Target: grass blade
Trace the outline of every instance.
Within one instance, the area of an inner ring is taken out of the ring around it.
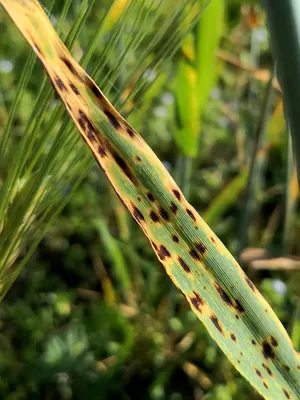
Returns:
[[[293,237],[294,229],[294,217],[296,209],[299,196],[299,188],[297,178],[297,172],[292,152],[292,145],[291,140],[289,136],[287,153],[288,151],[287,160],[287,172],[285,192],[285,211],[284,218],[283,241],[283,253],[288,254],[292,250],[291,245]]]
[[[268,82],[266,86],[260,116],[254,139],[253,148],[251,154],[248,179],[247,184],[245,198],[245,206],[241,218],[241,224],[238,248],[238,254],[240,254],[247,245],[248,239],[248,231],[251,219],[253,215],[257,201],[257,188],[262,165],[264,160],[263,153],[263,145],[265,130],[269,116],[272,97],[272,84],[274,73],[274,69],[273,69]]]
[[[273,311],[225,247],[185,199],[178,187],[151,149],[138,134],[118,113],[92,80],[76,62],[59,39],[43,10],[35,0],[0,0],[2,4],[43,63],[59,95],[85,141],[117,193],[129,210],[151,243],[152,247],[176,286],[182,291],[194,311],[232,363],[266,399],[298,399],[300,395],[300,367],[299,358],[293,347],[288,335]]]
[[[238,175],[229,182],[225,187],[215,198],[211,203],[208,208],[204,213],[203,217],[206,222],[211,225],[214,225],[218,219],[221,219],[223,214],[238,200],[242,192],[246,185],[249,170],[247,166],[240,171]]]
[[[186,198],[189,199],[189,192],[192,173],[192,159],[198,155],[198,148],[199,136],[201,132],[201,118],[208,99],[209,93],[215,83],[216,73],[216,53],[222,33],[222,27],[224,18],[225,4],[223,0],[214,0],[207,5],[204,12],[196,26],[194,34],[189,35],[182,47],[182,51],[183,55],[180,61],[174,84],[175,88],[175,100],[177,128],[174,132],[174,138],[181,153],[178,158],[176,168],[177,174],[176,178]]]
[[[266,10],[269,30],[270,34],[272,49],[276,63],[278,79],[283,92],[283,96],[285,107],[285,111],[290,131],[292,138],[293,148],[296,160],[298,176],[298,183],[300,180],[300,137],[299,133],[300,127],[300,114],[298,109],[298,105],[300,101],[300,79],[299,75],[300,67],[300,2],[296,0],[275,1],[271,0],[261,0]]]

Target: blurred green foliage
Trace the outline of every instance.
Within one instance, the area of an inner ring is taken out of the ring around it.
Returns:
[[[98,166],[94,165],[61,214],[47,233],[0,306],[0,397],[7,400],[36,399],[183,399],[242,400],[260,398],[229,363],[166,275],[143,235],[112,192]],[[201,115],[201,133],[198,144],[202,156],[194,159],[190,180],[190,200],[233,253],[237,250],[240,217],[246,201],[242,197],[247,183],[247,169],[253,137],[248,129],[249,120],[256,127],[261,109],[265,82],[256,79],[244,69],[219,57],[217,64],[217,77]],[[287,181],[288,143],[282,113],[273,110],[280,101],[280,95],[275,93],[262,151],[266,160],[266,166],[257,177],[259,181],[258,204],[247,240],[247,246],[258,247],[265,243],[269,251],[276,255],[283,255],[283,228]],[[180,51],[145,94],[143,101],[137,97],[123,107],[133,123],[172,173],[182,152],[175,145],[176,120],[174,82],[180,76],[182,55]],[[250,2],[228,0],[220,46],[231,57],[247,67],[252,67],[253,47],[258,48],[259,69],[269,68],[271,59],[264,19],[259,7],[250,8]],[[245,268],[295,339],[295,346],[299,346],[299,271],[254,270],[246,263]],[[1,9],[0,18],[0,136],[5,124],[29,50]],[[38,64],[23,94],[13,126],[15,141],[19,140],[29,117],[42,80],[43,72]],[[108,0],[95,4],[74,47],[79,56],[87,46],[103,17],[103,11],[112,3]],[[299,218],[294,211],[293,219],[289,218],[290,233],[285,232],[284,241],[295,256],[300,250],[296,239],[300,229]],[[80,1],[73,1],[65,25],[71,27],[80,6]],[[0,183],[5,182],[7,166],[11,159],[0,160]],[[112,88],[113,95],[120,99],[124,81],[117,81]],[[58,18],[64,2],[56,2],[51,18]],[[97,65],[98,49],[87,67],[91,70]],[[109,69],[106,64],[106,79],[98,85],[109,84]],[[67,186],[61,191],[66,197],[71,188]],[[127,63],[134,66],[139,54]],[[136,51],[143,57],[143,46]],[[108,23],[106,36],[108,41],[110,27]],[[255,101],[249,104],[249,92]],[[297,208],[293,196],[293,210]],[[44,2],[49,9],[51,2]]]

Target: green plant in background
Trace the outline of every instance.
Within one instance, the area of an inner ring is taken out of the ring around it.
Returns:
[[[285,106],[285,110],[293,142],[293,147],[295,154],[297,164],[298,182],[300,174],[300,155],[299,136],[298,132],[300,123],[299,116],[296,105],[298,104],[300,95],[298,73],[300,66],[300,3],[296,0],[288,0],[283,3],[279,2],[275,3],[269,0],[261,0],[266,10],[268,19],[268,25],[270,30],[272,47],[274,54],[278,76],[283,92]]]
[[[192,161],[198,154],[199,136],[201,132],[201,120],[203,113],[210,91],[215,83],[216,79],[216,55],[223,29],[225,6],[224,0],[214,0],[209,3],[205,9],[193,33],[188,36],[182,48],[182,56],[178,66],[178,70],[174,84],[176,115],[177,126],[174,132],[174,137],[181,154],[177,166],[179,176],[177,178],[185,195],[188,196],[191,176]]]
[[[173,281],[185,295],[193,310],[204,323],[212,336],[240,372],[247,377],[250,381],[265,398],[298,398],[300,393],[299,380],[300,369],[299,361],[289,338],[272,310],[223,245],[184,198],[178,187],[150,149],[134,130],[116,111],[85,72],[81,69],[58,39],[42,10],[34,0],[25,5],[16,0],[12,3],[2,0],[1,2],[42,61],[57,91],[63,100],[67,109],[94,155],[115,189],[150,241],[155,252]]]

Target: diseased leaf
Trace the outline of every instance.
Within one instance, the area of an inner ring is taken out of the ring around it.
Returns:
[[[266,399],[300,399],[300,361],[285,330],[270,307],[222,243],[200,217],[192,206],[187,202],[176,184],[154,153],[134,129],[118,113],[92,80],[75,61],[56,34],[43,10],[35,0],[0,0],[0,1],[42,62],[56,90],[85,141],[117,193],[129,210],[149,240],[154,250],[173,282],[182,292],[201,321],[233,364]]]

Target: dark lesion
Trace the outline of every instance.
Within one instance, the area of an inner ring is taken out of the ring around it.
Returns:
[[[104,98],[103,94],[102,93],[100,90],[89,77],[86,77],[85,83],[86,85],[98,99],[100,99]]]
[[[223,329],[219,320],[216,315],[212,314],[210,317],[210,318],[212,322],[220,333],[223,335],[224,334]]]
[[[173,202],[171,202],[170,206],[170,210],[175,216],[176,214],[178,209],[177,205]]]
[[[202,308],[204,305],[204,301],[200,295],[197,292],[193,291],[193,296],[190,297],[190,300],[193,305],[198,311],[202,312]]]
[[[63,91],[67,92],[68,91],[65,85],[61,79],[57,76],[55,76],[54,79],[54,81],[57,87],[58,87],[60,91],[65,92]]]
[[[194,214],[190,209],[186,209],[186,211],[190,218],[195,222],[196,222],[196,218]]]
[[[233,307],[233,302],[229,295],[225,291],[217,282],[214,282],[214,285],[221,298],[229,307]]]
[[[170,220],[169,215],[166,210],[163,207],[159,207],[159,213],[161,216],[165,221],[169,221]]]
[[[205,245],[201,242],[196,242],[195,245],[196,249],[203,255],[206,253],[206,249],[207,250]]]
[[[64,55],[60,57],[60,59],[63,63],[68,69],[76,78],[82,82],[84,82],[84,80],[83,78],[74,66],[71,61],[67,59],[68,58],[64,56],[66,55]]]
[[[185,271],[189,273],[191,272],[190,268],[180,256],[178,256],[178,261],[181,266]]]
[[[189,252],[190,256],[195,260],[200,261],[200,257],[198,253],[193,249],[192,248]]]
[[[117,118],[108,110],[104,110],[104,113],[107,117],[112,126],[117,130],[120,129],[121,125]]]
[[[130,137],[134,137],[135,135],[135,133],[133,129],[129,126],[127,126],[126,129],[126,131]]]
[[[111,149],[111,153],[114,159],[117,164],[122,170],[124,173],[135,186],[136,184],[137,186],[138,182],[135,176],[126,162],[115,150]]]
[[[69,82],[69,85],[72,90],[76,95],[80,95],[80,93],[76,86],[71,82]]]
[[[180,190],[174,189],[172,191],[174,195],[178,201],[181,201],[181,195],[179,191]]]
[[[162,261],[166,259],[167,258],[171,257],[171,255],[167,249],[164,245],[160,245],[158,248],[157,252],[159,257]]]
[[[159,222],[159,216],[152,210],[149,215],[150,215],[151,220],[156,223]]]
[[[134,217],[138,222],[145,221],[145,219],[143,215],[139,209],[134,205],[132,203],[132,212]]]
[[[266,341],[265,340],[262,344],[262,353],[265,359],[275,359],[276,357],[275,353],[272,346]]]
[[[232,341],[236,343],[237,341],[236,335],[232,333],[231,332],[230,338],[231,336]]]

